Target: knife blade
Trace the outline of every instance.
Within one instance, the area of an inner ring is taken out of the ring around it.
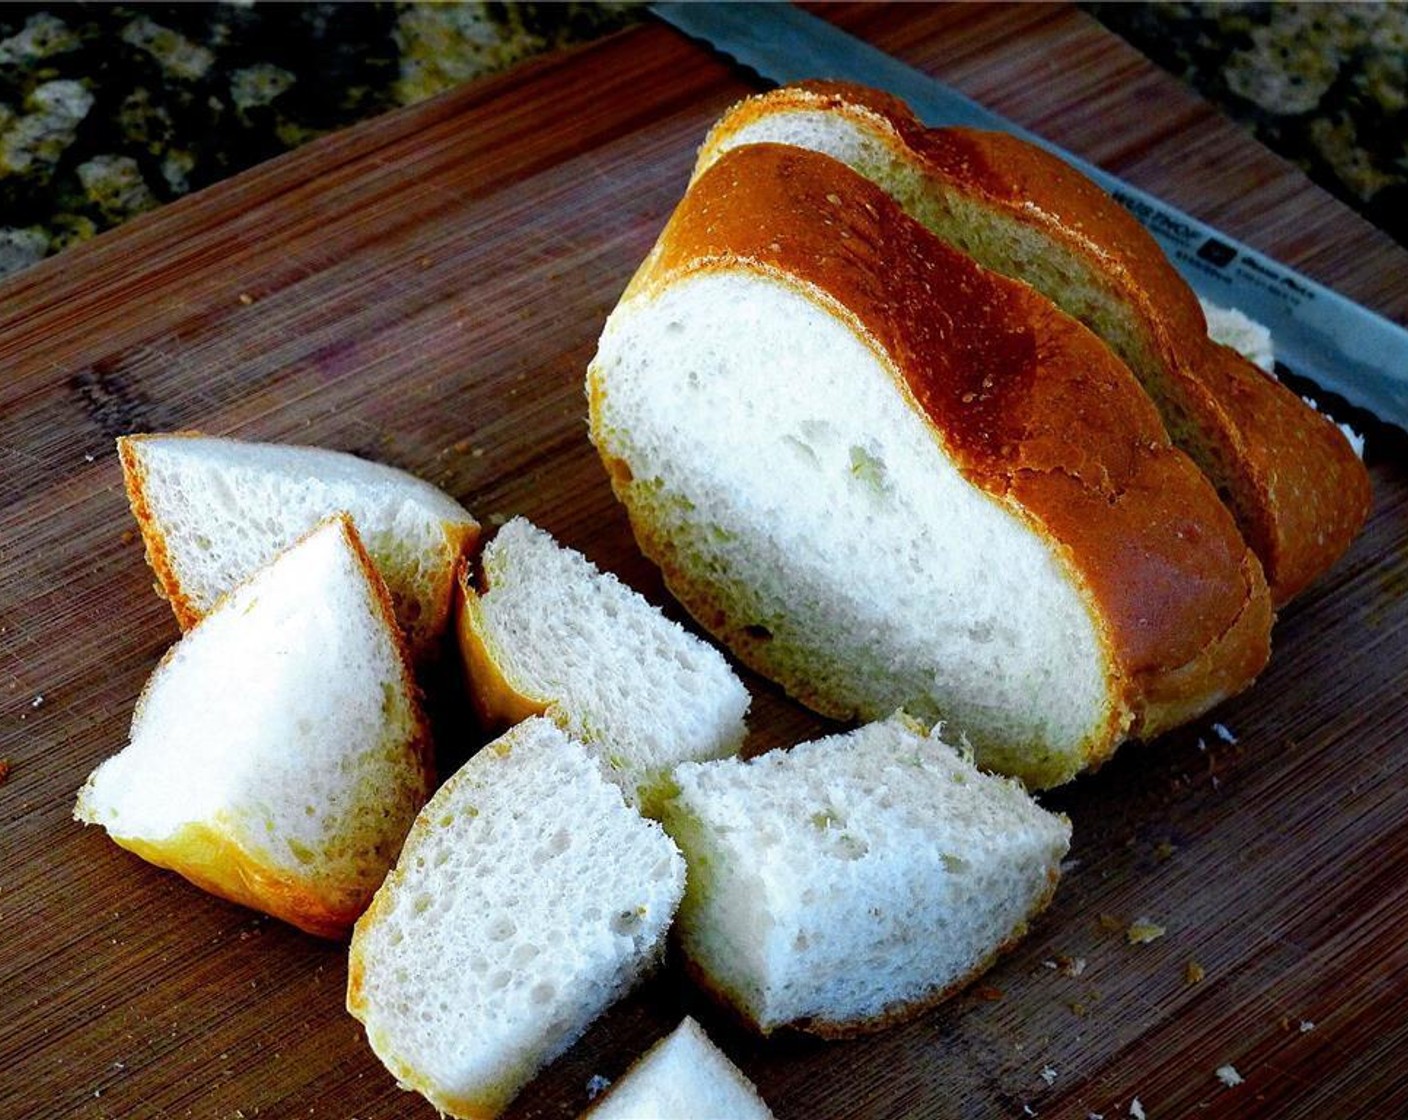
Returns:
[[[962,126],[1010,132],[1057,155],[1099,184],[1149,231],[1193,290],[1208,301],[1237,308],[1270,328],[1278,359],[1292,370],[1388,422],[1408,431],[1408,330],[995,113],[939,81],[790,3],[726,3],[656,2],[649,7],[654,14],[689,37],[699,39],[772,84],[785,84],[809,78],[843,79],[879,88],[903,99],[925,124]]]

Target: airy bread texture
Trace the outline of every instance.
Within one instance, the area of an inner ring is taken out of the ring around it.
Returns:
[[[479,524],[456,502],[435,487],[403,471],[340,452],[318,448],[245,442],[190,433],[124,436],[117,441],[130,503],[143,535],[148,561],[183,630],[192,626],[227,591],[324,518],[339,511],[349,513],[390,591],[397,617],[418,660],[436,651],[449,619],[456,561],[478,541]]]
[[[749,695],[720,653],[667,618],[641,596],[523,518],[506,522],[481,554],[476,590],[467,564],[461,566],[458,631],[472,698],[484,722],[500,728],[533,714],[547,714],[599,760],[607,777],[621,786],[628,800],[650,816],[675,764],[736,754],[744,737]]]
[[[313,934],[342,937],[372,898],[433,784],[433,758],[404,647],[382,582],[345,516],[329,520],[239,585],[169,651],[147,683],[133,717],[129,746],[94,770],[77,798],[76,819],[104,826],[116,843],[222,897],[265,911]]]
[[[843,83],[813,82],[771,92],[736,105],[713,129],[698,156],[697,176],[729,150],[749,143],[782,142],[828,153],[888,190],[912,217],[986,267],[1030,283],[1099,334],[1134,371],[1159,407],[1171,436],[1213,481],[1263,565],[1276,605],[1283,604],[1336,561],[1362,526],[1371,502],[1368,475],[1339,429],[1233,350],[1210,340],[1198,301],[1150,236],[1126,210],[1063,161],[1011,135],[959,128],[925,129],[902,102],[877,91]]]
[[[1020,936],[1053,894],[1070,838],[1069,821],[1042,809],[1013,781],[982,774],[954,750],[905,718],[894,718],[758,758],[683,765],[676,772],[680,793],[666,805],[664,824],[685,854],[689,880],[675,930],[693,973],[764,1033],[787,1025],[830,1037],[876,1029],[930,1006],[975,977]]]
[[[836,718],[879,719],[902,707],[926,722],[948,719],[972,741],[982,764],[1048,787],[1107,757],[1126,736],[1153,736],[1248,685],[1269,656],[1270,605],[1260,568],[1210,485],[1169,440],[1146,394],[1102,342],[1027,286],[987,272],[913,223],[884,192],[833,159],[797,148],[755,144],[729,153],[693,184],[608,322],[588,375],[592,435],[641,545],[683,604],[742,659],[810,706]]]
[[[751,1083],[692,1018],[686,1017],[677,1028],[643,1055],[594,1107],[583,1115],[591,1120],[772,1120],[772,1114]]]
[[[663,830],[626,805],[618,788],[604,780],[589,754],[546,718],[527,719],[479,752],[437,792],[417,818],[394,870],[354,930],[349,957],[348,1011],[363,1023],[372,1049],[403,1086],[420,1092],[441,1111],[459,1117],[494,1117],[542,1066],[563,1051],[661,955],[666,931],[684,890],[684,863]]]

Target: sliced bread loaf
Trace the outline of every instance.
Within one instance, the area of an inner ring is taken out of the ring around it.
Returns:
[[[1335,561],[1363,525],[1371,501],[1367,474],[1340,430],[1230,348],[1211,342],[1198,301],[1152,238],[1126,210],[1065,162],[1012,135],[957,128],[925,129],[901,102],[880,92],[848,84],[817,82],[777,90],[739,104],[716,125],[699,153],[699,172],[738,145],[761,142],[793,143],[832,155],[887,189],[911,216],[988,268],[1030,283],[1103,337],[1139,377],[1158,405],[1173,440],[1193,457],[1232,509],[1245,536],[1261,560],[1276,604],[1283,604]]]
[[[345,516],[327,521],[235,588],[170,650],[152,675],[136,707],[129,745],[94,771],[78,796],[76,819],[104,826],[118,844],[222,897],[266,911],[312,933],[335,938],[347,932],[379,886],[433,783],[433,759],[408,662],[384,586]]]
[[[633,590],[520,517],[505,524],[484,549],[473,581],[468,564],[462,565],[458,632],[471,695],[483,721],[498,729],[530,715],[546,713],[599,759],[607,777],[619,784],[630,800],[649,815],[675,764],[736,754],[744,738],[748,693],[717,650],[685,631]]]
[[[418,660],[435,651],[449,619],[455,563],[477,541],[479,525],[458,503],[433,486],[401,470],[326,449],[249,442],[183,433],[121,437],[117,442],[127,490],[160,591],[171,603],[180,626],[186,629],[212,608],[220,596],[328,515],[347,511],[389,588],[397,615]]]
[[[1013,781],[982,774],[957,752],[903,717],[755,758],[682,765],[676,772],[680,793],[665,806],[664,824],[685,854],[689,880],[675,929],[693,973],[764,1033],[786,1025],[833,1037],[874,1029],[927,1008],[976,976],[1019,937],[1052,896],[1071,835],[1068,820],[1044,811]]]
[[[520,724],[479,752],[442,786],[417,818],[395,868],[354,930],[349,959],[348,1010],[364,1024],[372,1049],[403,1086],[419,1091],[439,1110],[461,1118],[495,1116],[540,1067],[567,1048],[607,1006],[626,991],[663,950],[665,933],[682,895],[685,865],[661,827],[627,807],[618,788],[605,781],[588,753],[547,719],[533,718]]]
[[[592,1120],[771,1120],[772,1114],[751,1083],[705,1033],[695,1020],[687,1016],[677,1028],[643,1055],[594,1107],[583,1116]]]
[[[983,764],[1047,787],[1107,757],[1126,736],[1152,736],[1247,686],[1268,658],[1271,609],[1260,567],[1206,478],[1170,443],[1155,409],[1127,369],[1096,337],[1028,286],[986,271],[908,218],[887,194],[834,159],[798,148],[759,143],[727,153],[693,184],[609,320],[588,375],[592,435],[641,545],[686,607],[743,660],[828,716],[876,719],[902,707],[927,722],[947,718],[970,738]]]

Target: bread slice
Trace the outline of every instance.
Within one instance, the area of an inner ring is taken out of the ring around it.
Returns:
[[[983,774],[952,748],[901,716],[850,732],[742,761],[684,764],[676,772],[680,793],[665,806],[664,824],[685,854],[689,880],[675,929],[693,973],[765,1034],[785,1025],[831,1037],[870,1031],[929,1007],[983,972],[1002,950],[1013,944],[1052,897],[1070,838],[1069,821],[1040,808],[1016,782]]]
[[[340,452],[318,448],[248,442],[189,433],[123,436],[117,442],[130,504],[142,531],[149,563],[183,630],[192,626],[228,590],[331,513],[348,512],[390,590],[397,617],[418,660],[435,652],[449,619],[456,560],[477,543],[479,524],[455,501],[435,487],[403,471]]]
[[[1152,737],[1248,685],[1268,657],[1271,608],[1260,568],[1206,478],[1170,443],[1156,412],[1132,375],[1095,336],[1027,286],[987,272],[909,219],[886,193],[833,159],[798,148],[759,143],[728,152],[693,184],[609,320],[588,375],[592,435],[642,547],[687,609],[741,658],[807,704],[835,718],[879,719],[901,707],[929,723],[945,717],[970,738],[982,764],[1048,787],[1107,757],[1126,736]]]
[[[404,1087],[417,1090],[441,1111],[459,1117],[494,1117],[546,1061],[561,1053],[658,958],[684,886],[684,863],[669,837],[626,805],[618,788],[605,781],[588,753],[547,719],[533,717],[485,747],[441,787],[419,815],[396,866],[355,928],[349,956],[348,1011],[363,1023],[373,1050]]]
[[[1230,348],[1211,342],[1197,299],[1147,232],[1124,208],[1059,158],[1008,134],[957,128],[925,129],[902,102],[877,91],[845,83],[817,82],[770,92],[737,105],[711,132],[698,157],[699,172],[740,144],[783,141],[831,154],[887,189],[911,216],[988,268],[1028,282],[1101,335],[1138,376],[1158,405],[1172,437],[1203,469],[1235,514],[1244,535],[1262,561],[1276,606],[1285,603],[1336,560],[1361,528],[1371,503],[1368,475],[1340,430]]]
[[[481,717],[492,728],[503,728],[530,714],[546,714],[599,758],[606,776],[621,786],[628,799],[649,815],[675,764],[736,754],[744,738],[749,695],[718,651],[667,618],[637,593],[523,518],[506,522],[483,551],[475,587],[467,564],[462,565],[458,632],[472,698]]]
[[[583,1117],[592,1120],[771,1120],[772,1114],[751,1083],[692,1018],[686,1017],[677,1028],[645,1053],[610,1090]]]
[[[384,586],[345,516],[325,522],[238,586],[170,650],[149,679],[134,714],[129,745],[95,769],[78,795],[76,819],[105,827],[116,843],[220,896],[259,909],[318,936],[341,937],[369,903],[434,783],[432,751],[402,641]]]

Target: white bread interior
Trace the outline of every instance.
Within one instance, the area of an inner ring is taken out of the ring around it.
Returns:
[[[128,746],[94,770],[79,795],[75,817],[105,827],[118,844],[215,892],[327,936],[344,935],[382,880],[433,783],[431,752],[411,673],[384,588],[344,517],[326,522],[237,587],[171,649],[148,681],[134,713]]]
[[[1017,782],[983,774],[936,736],[899,717],[756,758],[683,765],[675,771],[680,793],[666,805],[664,823],[686,856],[689,880],[676,931],[692,971],[762,1032],[788,1025],[826,1035],[847,1035],[879,1027],[929,1006],[981,972],[1050,900],[1070,838],[1070,822],[1039,807]]]
[[[403,1086],[417,1090],[443,1112],[460,1118],[497,1115],[538,1069],[567,1048],[604,1009],[625,992],[659,956],[684,886],[684,863],[662,828],[626,805],[619,789],[603,779],[594,760],[549,720],[533,717],[485,747],[441,787],[419,815],[396,866],[355,928],[349,956],[348,1011],[364,1024],[371,1047]]]
[[[678,1027],[644,1054],[583,1117],[590,1120],[772,1120],[772,1114],[751,1083],[690,1016],[685,1018]]]
[[[482,716],[494,724],[507,723],[526,710],[546,713],[599,759],[606,777],[620,785],[630,802],[649,814],[674,765],[735,754],[743,742],[749,694],[718,651],[666,617],[639,594],[523,518],[507,522],[484,549],[479,562],[478,591],[465,577],[458,628],[471,693]]]
[[[1044,784],[1068,778],[1083,767],[1088,743],[1101,735],[1119,701],[1117,680],[1087,603],[1060,554],[1015,512],[964,479],[919,411],[896,388],[894,375],[843,313],[775,278],[741,270],[700,271],[654,295],[626,299],[609,319],[595,362],[594,439],[605,457],[629,464],[630,481],[620,488],[638,536],[660,550],[670,585],[707,627],[719,616],[754,627],[746,659],[812,706],[835,718],[879,719],[902,707],[924,722],[952,719],[968,734],[982,764]]]

